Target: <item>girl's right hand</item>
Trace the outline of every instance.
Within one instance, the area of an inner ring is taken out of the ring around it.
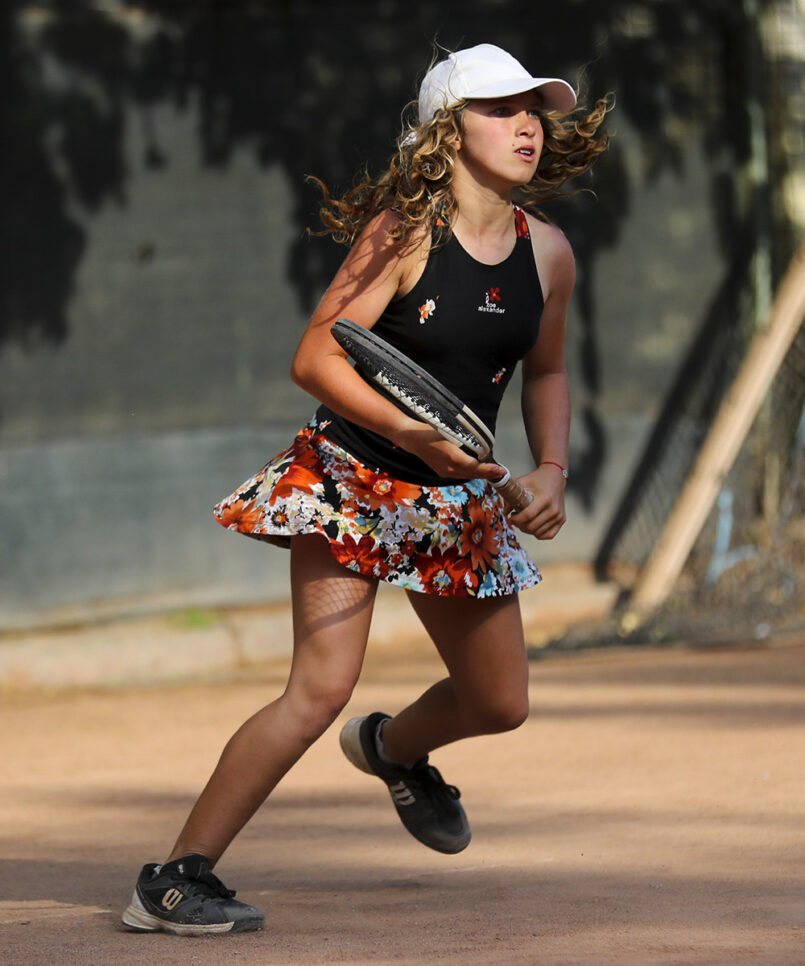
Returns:
[[[472,479],[479,478],[493,480],[500,478],[503,472],[498,464],[482,462],[466,454],[457,446],[440,435],[437,430],[428,425],[411,419],[411,426],[397,434],[395,442],[402,448],[416,456],[424,462],[440,477],[448,479]]]

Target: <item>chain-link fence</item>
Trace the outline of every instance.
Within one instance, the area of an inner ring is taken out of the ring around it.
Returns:
[[[665,603],[637,626],[623,621],[624,609],[618,609],[602,623],[575,626],[548,646],[565,650],[603,644],[673,643],[679,641],[707,644],[743,644],[805,629],[805,327],[801,326],[777,373],[761,409],[722,488],[681,575]],[[742,338],[736,332],[730,337],[722,331],[710,338],[706,363],[681,377],[649,442],[644,458],[607,536],[598,559],[599,574],[622,580],[626,603],[629,584],[649,556],[700,447],[715,412],[741,359]]]

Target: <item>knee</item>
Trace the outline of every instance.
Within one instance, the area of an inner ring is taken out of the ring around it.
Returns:
[[[351,698],[354,682],[342,682],[330,681],[313,687],[289,689],[286,695],[293,707],[294,713],[304,731],[316,737],[324,733],[335,720]]]
[[[505,700],[485,701],[473,708],[473,715],[475,726],[480,734],[492,734],[510,731],[517,729],[527,720],[530,710],[527,695]]]
[[[340,684],[336,682],[329,682],[324,686],[318,689],[309,696],[309,707],[311,716],[318,719],[324,726],[323,730],[330,726],[342,711],[351,698],[353,687],[352,682]]]

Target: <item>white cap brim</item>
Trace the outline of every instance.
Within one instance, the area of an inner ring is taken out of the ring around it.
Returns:
[[[474,90],[470,99],[490,99],[498,97],[505,97],[525,93],[532,90],[539,90],[547,110],[564,112],[573,110],[576,104],[576,95],[571,85],[565,81],[557,78],[519,78],[509,81],[499,80]]]

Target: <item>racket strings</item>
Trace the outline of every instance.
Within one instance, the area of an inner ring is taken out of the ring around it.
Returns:
[[[381,366],[371,374],[371,378],[402,404],[413,414],[431,424],[437,423],[443,432],[448,431],[458,445],[469,450],[473,456],[483,455],[488,449],[467,426],[463,425],[451,409],[439,406],[438,401],[422,389],[416,382],[402,378],[398,371],[391,371]]]

